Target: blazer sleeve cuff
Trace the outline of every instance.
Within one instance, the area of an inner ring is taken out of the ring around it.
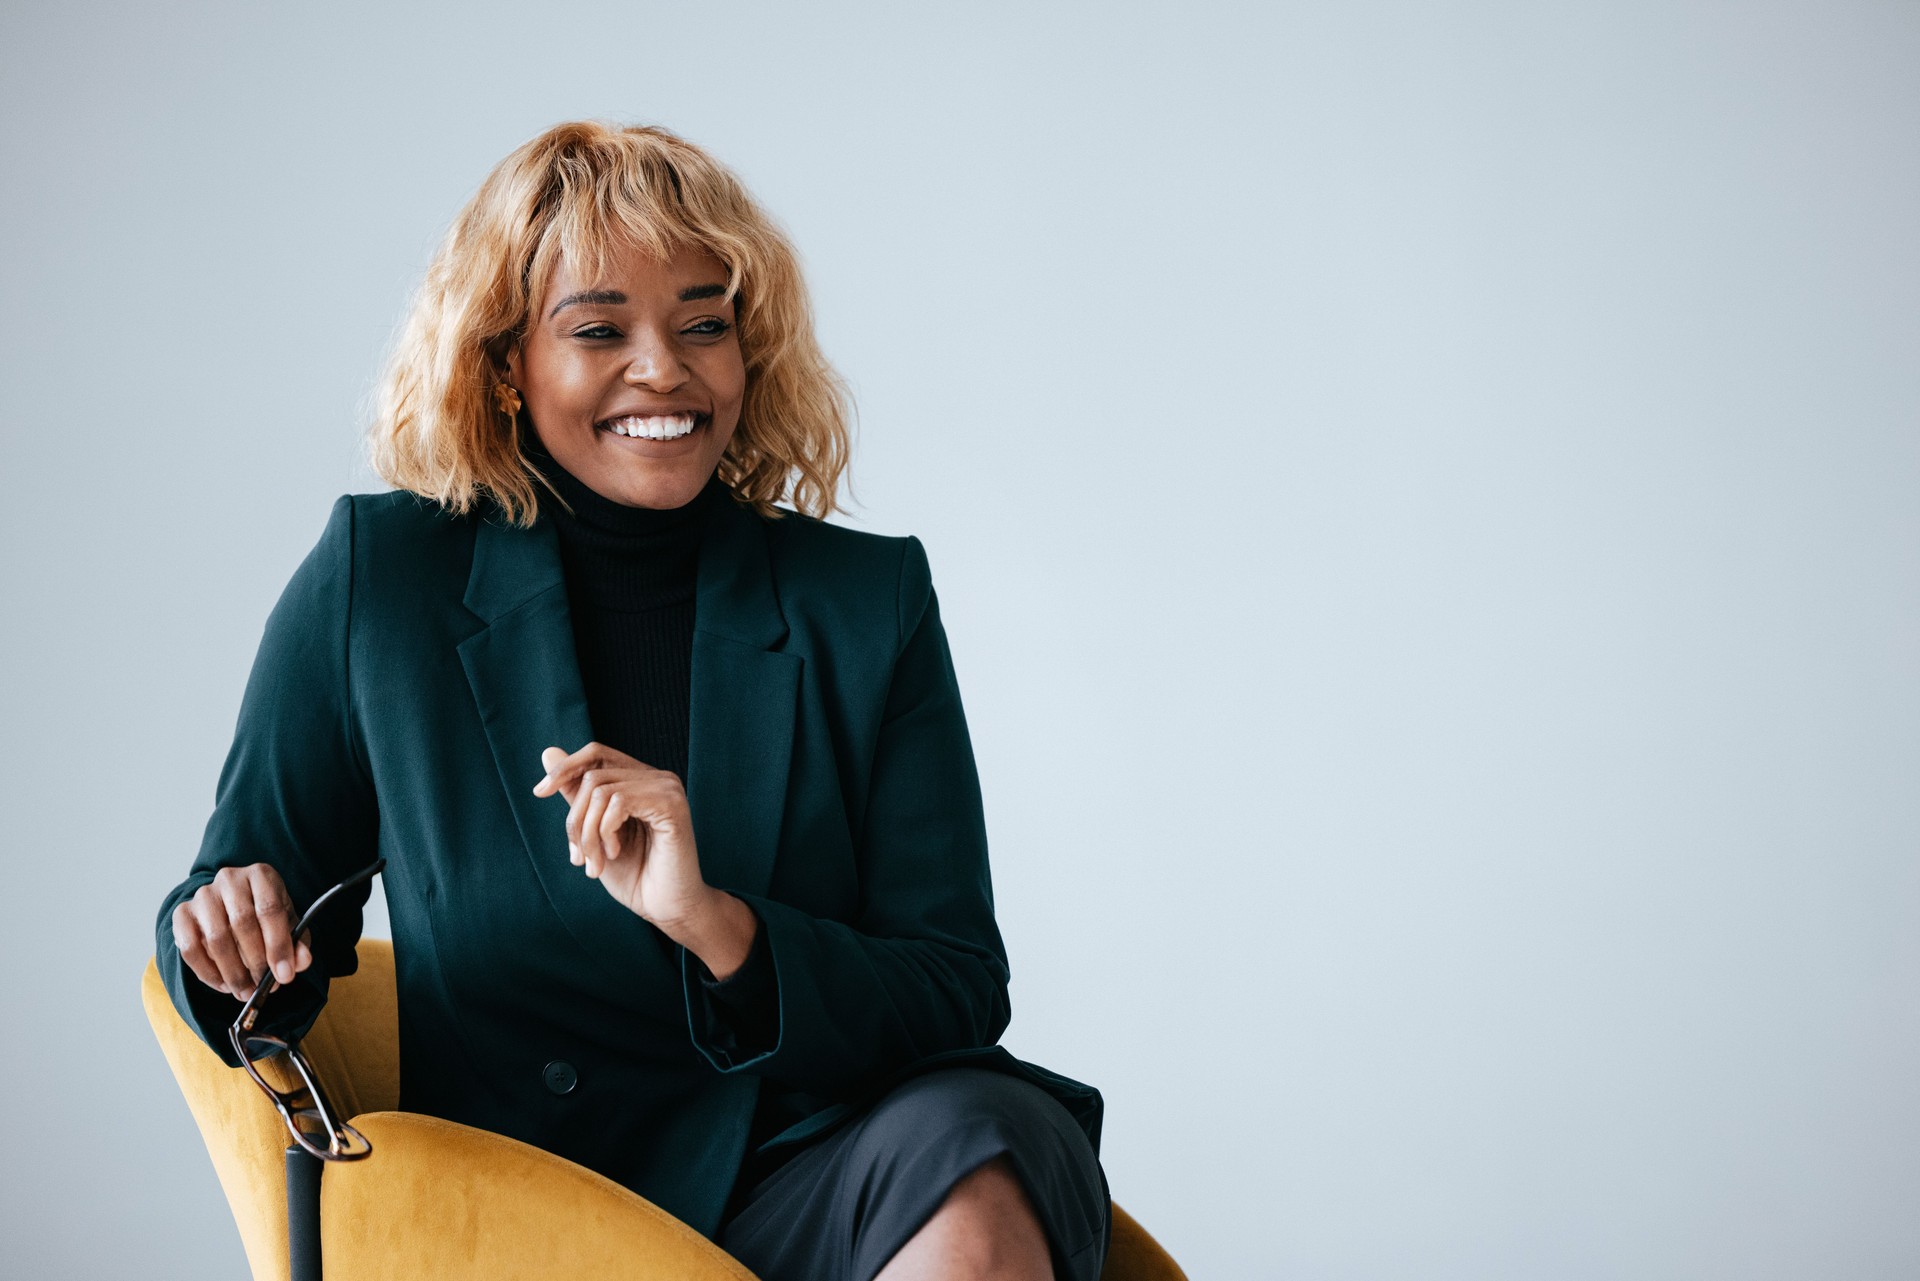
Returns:
[[[736,972],[724,980],[717,979],[699,957],[684,947],[678,947],[690,1033],[696,1047],[712,1065],[723,1072],[738,1070],[767,1057],[778,1047],[780,1023],[779,987],[765,918],[755,911],[761,922],[746,960]]]

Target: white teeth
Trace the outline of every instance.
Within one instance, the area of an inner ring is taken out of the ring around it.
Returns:
[[[653,416],[645,417],[629,416],[614,420],[607,427],[615,433],[625,436],[660,440],[675,439],[692,432],[698,416],[691,413],[669,416]]]

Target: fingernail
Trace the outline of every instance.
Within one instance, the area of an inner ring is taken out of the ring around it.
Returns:
[[[283,984],[290,983],[293,979],[294,971],[290,962],[282,961],[275,968],[275,973],[279,982]]]
[[[569,842],[570,860],[576,865],[582,864],[582,857],[577,843]]]

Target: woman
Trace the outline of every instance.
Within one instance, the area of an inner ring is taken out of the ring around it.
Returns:
[[[818,351],[794,251],[729,171],[667,130],[569,122],[503,160],[458,217],[431,268],[391,362],[372,436],[374,466],[395,492],[343,496],[267,622],[198,858],[158,913],[157,958],[176,1007],[229,1064],[225,1029],[269,966],[287,987],[266,1000],[260,1029],[297,1037],[318,1017],[331,977],[352,974],[367,886],[292,940],[289,921],[328,887],[384,855],[401,1016],[401,1106],[513,1136],[598,1170],[674,1213],[767,1278],[1097,1277],[1111,1232],[1097,1090],[1014,1058],[995,1043],[1009,1021],[1007,958],[993,916],[980,786],[922,544],[826,524],[848,455],[843,388]]]

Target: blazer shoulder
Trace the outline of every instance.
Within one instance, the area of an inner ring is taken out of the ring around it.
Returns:
[[[328,532],[350,540],[357,592],[369,604],[402,604],[421,595],[458,594],[464,590],[480,514],[457,514],[435,502],[404,490],[343,494],[336,500]]]
[[[477,517],[471,513],[464,515],[457,514],[428,499],[405,490],[342,494],[335,506],[350,505],[355,523],[371,536],[402,539],[440,531],[469,530]]]
[[[933,591],[925,547],[917,536],[883,534],[835,524],[784,508],[782,518],[765,522],[774,571],[784,601],[796,601],[810,607],[857,612],[870,625],[883,615],[899,641],[911,632]]]

